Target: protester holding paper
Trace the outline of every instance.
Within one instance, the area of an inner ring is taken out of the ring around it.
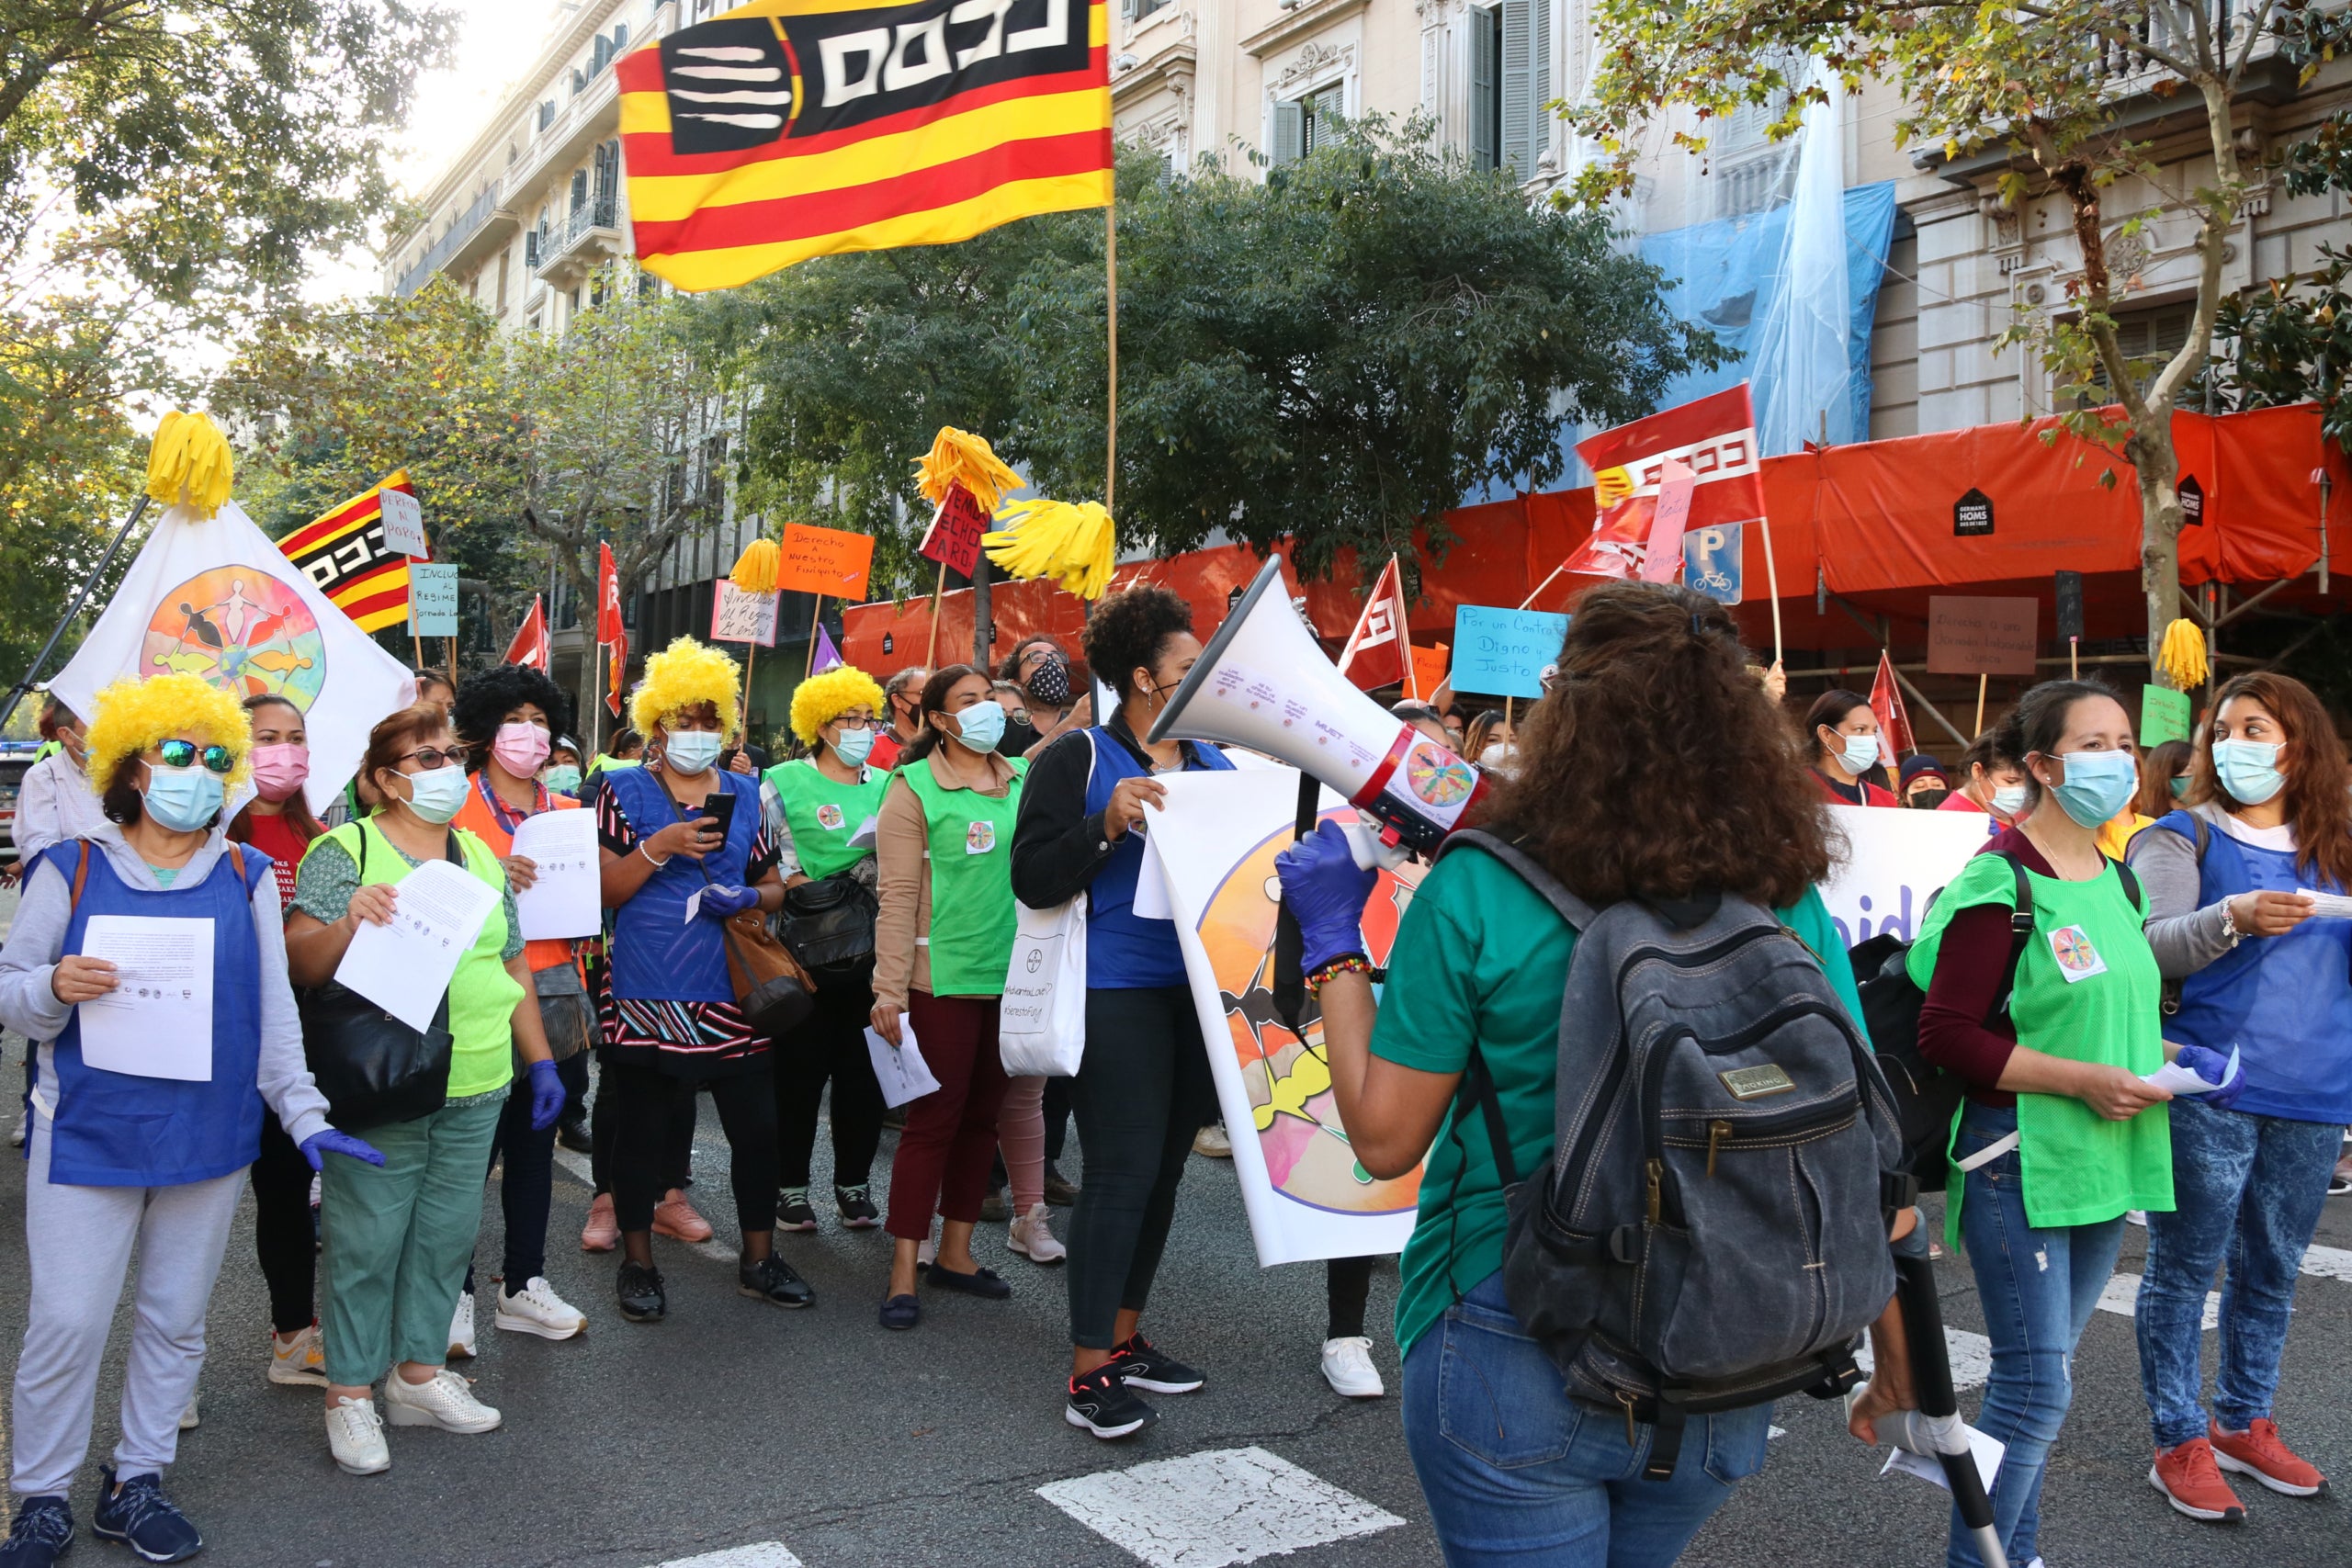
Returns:
[[[107,820],[85,769],[87,725],[53,695],[45,700],[38,728],[45,745],[55,748],[28,766],[20,782],[12,833],[19,866],[28,869],[46,848],[68,839],[88,836],[102,829]]]
[[[2041,1480],[2071,1400],[2069,1361],[2116,1264],[2127,1211],[2146,1210],[2152,1222],[2174,1206],[2171,1143],[2165,1116],[2144,1114],[2172,1094],[2143,1080],[2168,1055],[2159,1032],[2157,960],[2141,929],[2146,905],[2137,881],[2098,850],[2098,832],[2132,797],[2137,783],[2128,716],[2112,694],[2098,684],[2060,680],[2031,688],[2004,719],[2000,753],[2021,760],[2028,779],[2016,826],[1995,834],[1937,899],[1907,959],[1910,976],[1927,992],[1917,1032],[1922,1054],[1968,1086],[1950,1147],[1955,1168],[1947,1196],[1947,1245],[1964,1245],[1984,1305],[1993,1366],[1977,1427],[2007,1447],[1991,1502],[2010,1563],[2036,1559]],[[1975,1568],[1980,1557],[1955,1514],[1947,1560],[1952,1568]],[[2021,885],[2031,897],[2031,928],[2019,933],[2012,921]],[[2202,1071],[2203,1061],[2183,1052],[2183,1065]]]
[[[2176,1097],[2169,1113],[2175,1210],[2149,1214],[2148,1253],[2135,1316],[2141,1364],[2157,1450],[2150,1479],[2177,1509],[2195,1518],[2239,1520],[2245,1506],[2219,1472],[2227,1470],[2286,1495],[2312,1495],[2324,1477],[2281,1441],[2271,1410],[2302,1257],[2320,1219],[2345,1125],[2352,1121],[2352,919],[2318,917],[2311,892],[2341,897],[2352,886],[2352,769],[2329,716],[2307,686],[2284,675],[2253,672],[2225,682],[2212,698],[2210,743],[2195,757],[2185,809],[2174,809],[2132,840],[2129,861],[2149,889],[2148,938],[2164,976],[2179,982],[2178,1011],[2165,1022],[2167,1035],[2213,1060],[2240,1053],[2240,1079],[2211,1094]],[[2219,1380],[2211,1420],[2199,1404],[2202,1308],[2216,1269],[2223,1269]]]
[[[200,1551],[198,1532],[160,1492],[161,1472],[174,1461],[182,1413],[191,1407],[203,1359],[206,1314],[247,1167],[256,1158],[266,1109],[278,1118],[311,1166],[359,1168],[384,1156],[327,1123],[327,1103],[307,1069],[288,969],[277,885],[265,854],[227,842],[218,822],[227,790],[250,776],[248,725],[233,696],[192,675],[118,682],[98,694],[87,737],[87,776],[110,821],[52,848],[30,872],[0,963],[0,1021],[35,1043],[40,1066],[27,1150],[26,1244],[30,1261],[28,1324],[10,1415],[15,1519],[6,1550],[14,1561],[47,1562],[73,1539],[66,1493],[86,1451],[96,1386],[127,1266],[136,1251],[139,1279],[118,1442],[98,1501],[96,1529],[161,1562]],[[209,965],[190,973],[186,955],[209,953]]]
[[[468,750],[472,784],[453,823],[476,836],[499,858],[514,895],[541,1029],[568,1104],[585,1097],[592,1015],[573,951],[573,937],[595,934],[600,923],[593,822],[583,816],[567,819],[583,829],[571,852],[570,921],[552,910],[548,923],[572,934],[533,938],[534,902],[558,894],[553,877],[543,887],[538,863],[515,846],[533,818],[578,810],[578,802],[550,791],[538,780],[556,731],[567,725],[569,703],[550,678],[534,666],[496,665],[464,679],[453,707],[454,731]],[[498,1328],[560,1341],[586,1331],[586,1316],[562,1299],[545,1277],[546,1237],[551,1202],[556,1123],[535,1127],[530,1099],[510,1095],[492,1142],[490,1162],[505,1164],[500,1189],[505,1245],[493,1321]],[[451,1330],[451,1343],[472,1352],[475,1295],[470,1269]]]
[[[286,936],[291,976],[304,987],[343,983],[415,1025],[444,1003],[451,1045],[441,1108],[369,1129],[389,1157],[380,1170],[333,1161],[324,1173],[322,1210],[327,1433],[334,1461],[349,1474],[369,1474],[390,1468],[382,1426],[429,1426],[472,1434],[494,1429],[502,1415],[475,1398],[466,1379],[446,1369],[449,1334],[482,1213],[483,1178],[519,1056],[526,1066],[534,1128],[552,1126],[564,1099],[541,1024],[512,891],[496,856],[478,837],[450,825],[467,798],[466,757],[437,703],[396,711],[372,728],[359,775],[380,803],[373,814],[315,840],[303,862]],[[446,986],[436,980],[418,995],[424,964],[451,946],[458,952]],[[367,977],[359,962],[368,952],[388,952],[396,975]],[[445,879],[458,883],[467,900],[419,891]],[[474,929],[457,929],[445,910],[470,904]],[[370,1385],[384,1378],[386,1416],[378,1416]],[[311,1039],[312,1053],[334,1050],[334,1039]]]

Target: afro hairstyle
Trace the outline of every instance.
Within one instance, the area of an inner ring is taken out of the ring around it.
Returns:
[[[86,739],[86,773],[94,793],[104,795],[123,761],[166,739],[186,735],[228,748],[235,765],[223,783],[231,795],[250,777],[251,732],[246,715],[236,695],[197,676],[171,672],[145,680],[119,679],[98,693]]]
[[[1122,700],[1131,695],[1133,671],[1152,667],[1170,637],[1193,631],[1193,611],[1186,600],[1170,589],[1155,584],[1141,584],[1103,598],[1084,628],[1083,646],[1085,660],[1095,678],[1112,684]]]
[[[452,712],[452,728],[458,739],[471,749],[469,768],[479,770],[507,713],[526,703],[536,705],[548,716],[551,740],[568,732],[572,718],[571,700],[547,673],[530,666],[510,665],[494,666],[468,675],[458,686]]]
[[[844,664],[802,681],[793,694],[789,724],[793,734],[804,746],[816,746],[820,729],[853,707],[866,704],[878,715],[887,715],[887,699],[880,685],[860,669]]]
[[[740,669],[732,658],[689,637],[681,637],[647,660],[643,678],[631,697],[630,718],[634,728],[648,734],[665,717],[707,703],[713,705],[729,739],[740,732]]]

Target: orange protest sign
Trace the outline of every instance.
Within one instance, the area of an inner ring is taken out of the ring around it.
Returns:
[[[1422,700],[1428,700],[1445,683],[1450,667],[1450,649],[1449,645],[1440,644],[1430,648],[1413,647],[1411,650],[1416,688]]]
[[[854,600],[865,599],[875,541],[870,536],[800,524],[787,524],[783,530],[778,581],[779,590],[808,592],[826,597]]]

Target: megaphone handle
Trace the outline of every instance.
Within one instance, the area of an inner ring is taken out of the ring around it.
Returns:
[[[1274,953],[1273,1001],[1277,1013],[1295,1032],[1303,1034],[1306,996],[1303,968],[1303,933],[1287,901],[1279,905]],[[1314,776],[1301,771],[1295,837],[1301,841],[1314,832],[1319,810],[1321,782]]]

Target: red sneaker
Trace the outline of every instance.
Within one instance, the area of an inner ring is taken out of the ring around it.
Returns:
[[[2212,1448],[2206,1438],[2195,1438],[2168,1450],[2157,1450],[2149,1474],[2150,1483],[2165,1496],[2175,1509],[2193,1518],[2235,1524],[2245,1521],[2244,1506],[2220,1474]]]
[[[2278,1438],[2277,1425],[2272,1419],[2256,1419],[2245,1433],[2232,1433],[2209,1421],[2209,1435],[2219,1469],[2250,1476],[2266,1488],[2286,1495],[2309,1496],[2323,1491],[2327,1483],[2321,1472],[2289,1449]]]

